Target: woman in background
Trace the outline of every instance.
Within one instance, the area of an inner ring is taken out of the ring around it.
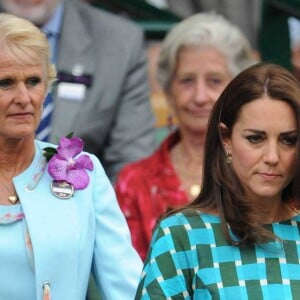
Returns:
[[[252,300],[273,299],[298,299],[300,286],[300,218],[299,214],[300,198],[300,159],[299,152],[300,120],[300,88],[298,80],[284,68],[276,65],[259,64],[249,68],[237,76],[226,88],[214,106],[208,126],[205,148],[202,187],[200,194],[192,203],[161,220],[154,233],[145,264],[141,281],[135,299],[204,299]]]
[[[250,65],[254,63],[252,50],[244,35],[233,25],[220,15],[201,13],[186,19],[174,27],[166,37],[162,44],[158,68],[158,78],[165,92],[168,102],[171,107],[178,122],[178,129],[165,139],[157,151],[145,159],[128,165],[119,173],[116,183],[115,188],[120,206],[126,217],[130,228],[133,244],[142,258],[145,259],[146,254],[152,234],[152,230],[160,216],[169,209],[179,207],[193,200],[199,194],[202,178],[203,146],[207,129],[207,120],[213,105],[230,80],[238,73]]]

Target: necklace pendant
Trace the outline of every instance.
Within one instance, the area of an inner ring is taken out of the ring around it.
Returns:
[[[15,195],[11,195],[13,196],[9,196],[8,199],[10,203],[14,204],[18,201],[18,197]]]

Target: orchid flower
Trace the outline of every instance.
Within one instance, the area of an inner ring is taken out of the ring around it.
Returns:
[[[85,154],[78,156],[83,150],[83,142],[80,138],[76,137],[62,137],[60,141],[59,145],[56,150],[56,154],[53,155],[49,161],[48,167],[48,171],[51,176],[57,181],[65,181],[73,185],[74,190],[79,190],[84,189],[88,186],[89,182],[89,176],[86,170],[93,170],[93,163],[90,157]]]

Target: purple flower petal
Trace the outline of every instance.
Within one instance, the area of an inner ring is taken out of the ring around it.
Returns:
[[[89,176],[86,170],[93,170],[93,163],[91,159],[88,155],[81,155],[75,158],[78,154],[82,152],[83,148],[83,143],[81,139],[76,137],[71,138],[61,138],[60,143],[57,149],[57,154],[53,155],[49,162],[48,167],[48,171],[50,175],[55,179],[53,180],[65,181],[73,185],[75,190],[80,189],[86,188],[89,183]]]
[[[48,164],[48,171],[51,176],[56,180],[65,180],[65,179],[67,176],[67,171],[68,161],[64,160],[65,159],[60,159],[58,155],[54,155],[50,160]]]
[[[58,154],[65,158],[65,159],[69,159],[74,157],[80,153],[83,149],[83,142],[80,138],[76,137],[68,138],[64,137],[60,139],[60,141],[59,145],[57,149]]]
[[[78,190],[83,189],[87,187],[89,183],[89,177],[86,171],[84,170],[72,169],[74,170],[70,170],[67,175],[66,181],[73,185],[75,190]]]
[[[91,159],[88,155],[82,155],[75,159],[75,166],[73,166],[77,169],[84,169],[93,170],[93,163]]]

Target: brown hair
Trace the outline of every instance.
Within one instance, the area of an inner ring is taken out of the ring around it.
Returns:
[[[237,120],[240,110],[245,104],[262,97],[263,95],[267,95],[272,99],[284,101],[290,105],[294,111],[297,119],[298,129],[300,128],[300,86],[298,80],[288,71],[279,65],[259,63],[247,69],[234,78],[225,89],[213,107],[208,125],[205,147],[204,163],[202,187],[200,195],[186,208],[201,209],[202,208],[216,211],[220,216],[224,233],[227,240],[234,245],[243,245],[252,246],[267,241],[274,236],[262,226],[262,223],[252,204],[247,198],[243,188],[239,180],[231,167],[227,164],[219,127],[219,123],[224,123],[228,128],[230,133]],[[300,182],[299,149],[299,129],[297,144],[298,150],[296,172],[295,176],[288,186],[282,191],[282,201],[295,201],[295,205],[299,207],[300,195],[299,182]],[[238,241],[230,235],[228,226],[238,238]]]

